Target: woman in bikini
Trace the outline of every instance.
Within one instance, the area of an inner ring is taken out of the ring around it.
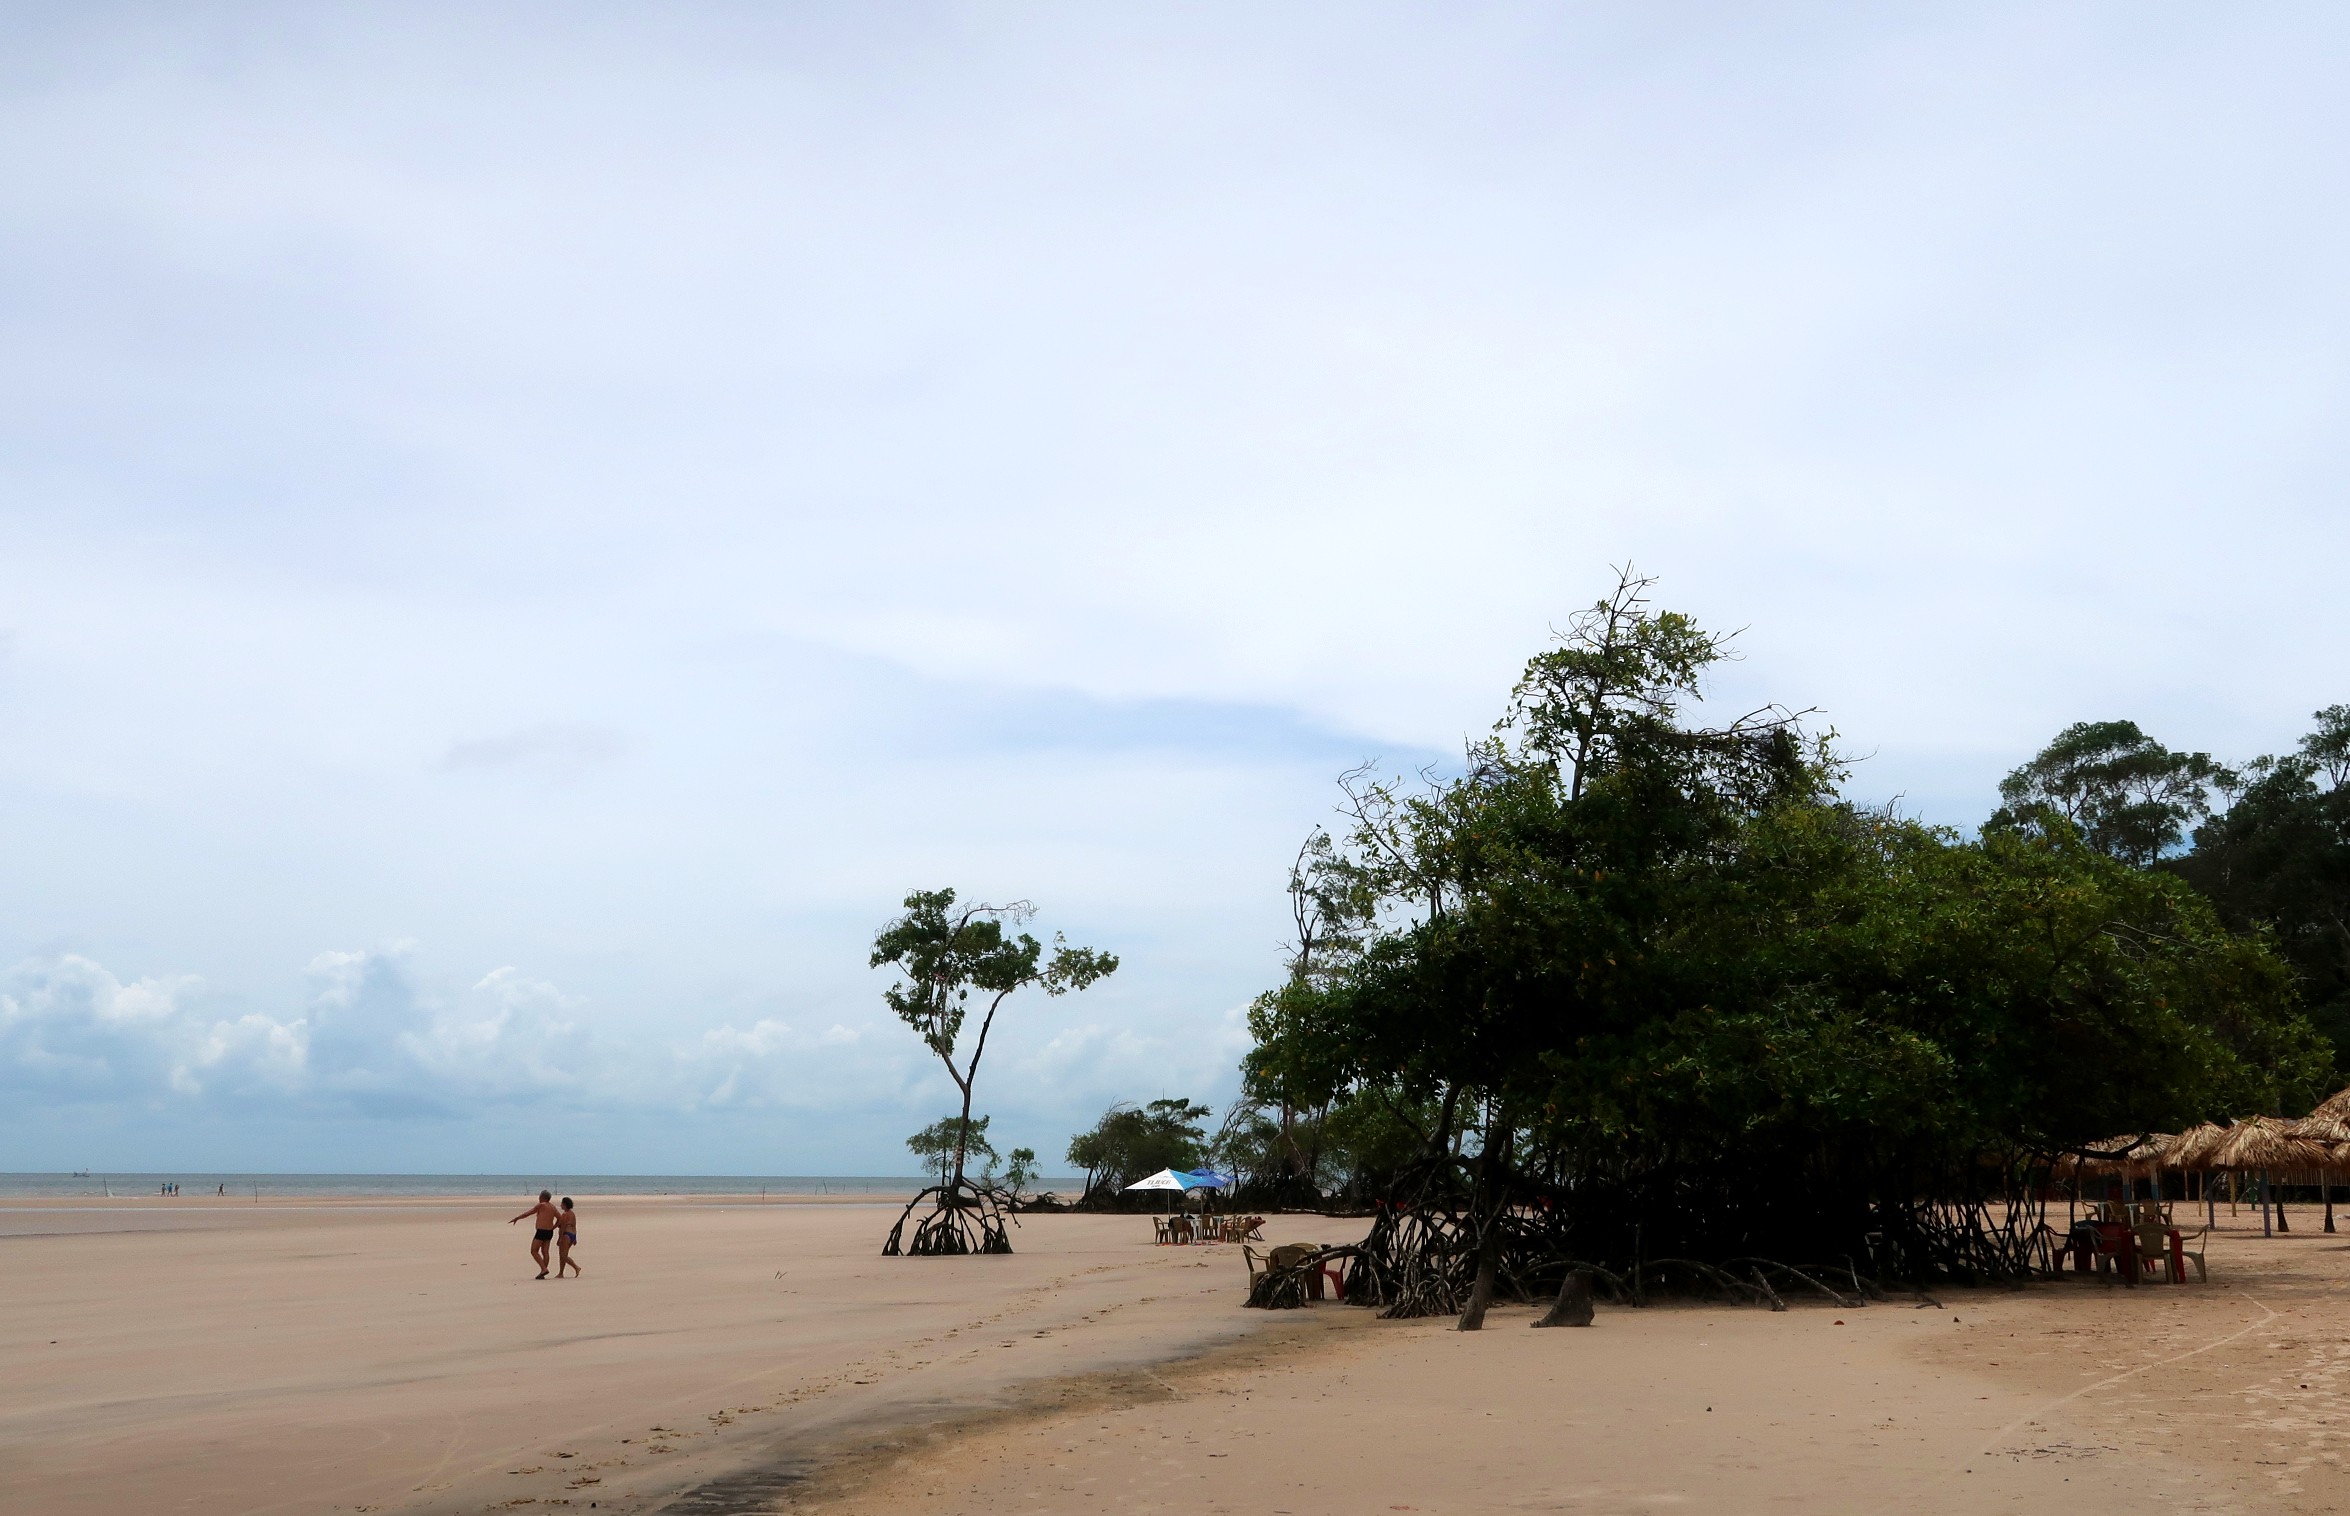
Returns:
[[[557,1279],[563,1278],[565,1268],[576,1274],[583,1274],[583,1268],[572,1259],[572,1250],[577,1244],[577,1214],[570,1196],[562,1199],[558,1221],[559,1229]]]

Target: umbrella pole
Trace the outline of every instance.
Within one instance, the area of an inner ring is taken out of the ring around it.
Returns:
[[[2331,1178],[2330,1171],[2321,1171],[2321,1187],[2324,1203],[2324,1214],[2323,1229],[2325,1233],[2332,1234],[2336,1231],[2331,1190]]]
[[[2268,1173],[2264,1166],[2259,1172],[2259,1196],[2263,1217],[2263,1238],[2273,1236],[2272,1216],[2270,1211]]]

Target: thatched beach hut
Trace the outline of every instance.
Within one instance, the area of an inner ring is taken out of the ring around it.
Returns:
[[[2336,1232],[2331,1191],[2334,1178],[2346,1167],[2350,1167],[2350,1114],[2328,1115],[2321,1110],[2293,1124],[2295,1135],[2319,1146],[2326,1156],[2318,1173],[2324,1206],[2324,1232]]]
[[[2174,1137],[2167,1151],[2165,1161],[2172,1168],[2202,1176],[2201,1190],[2207,1211],[2207,1223],[2216,1226],[2216,1193],[2210,1177],[2216,1167],[2215,1156],[2226,1138],[2229,1128],[2223,1124],[2206,1121]]]
[[[2350,1088],[2346,1088],[2320,1102],[2306,1119],[2318,1120],[2350,1119]]]
[[[2128,1133],[2085,1145],[2081,1150],[2061,1156],[2052,1166],[2052,1178],[2069,1185],[2070,1198],[2075,1205],[2080,1201],[2083,1180],[2100,1178],[2123,1181],[2123,1199],[2128,1198],[2128,1182],[2140,1177],[2151,1177],[2158,1199],[2161,1187],[2160,1172],[2165,1167],[2174,1167],[2165,1154],[2175,1139],[2164,1133]]]
[[[2211,1157],[2213,1167],[2258,1173],[2265,1237],[2277,1230],[2289,1230],[2280,1204],[2273,1203],[2270,1176],[2276,1170],[2319,1170],[2330,1160],[2330,1150],[2323,1144],[2297,1134],[2296,1123],[2272,1117],[2254,1115],[2230,1126]]]
[[[2217,1122],[2204,1122],[2183,1132],[2173,1139],[2166,1156],[2169,1166],[2188,1171],[2205,1171],[2214,1167],[2214,1156],[2226,1138],[2229,1128]]]

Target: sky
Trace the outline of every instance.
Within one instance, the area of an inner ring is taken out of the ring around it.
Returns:
[[[0,1169],[909,1173],[903,1137],[952,1107],[946,1076],[886,1010],[867,947],[911,888],[1035,902],[1038,929],[1118,953],[1120,972],[1084,995],[1008,1003],[979,1093],[998,1145],[1060,1152],[1111,1101],[1234,1095],[1247,1001],[1279,976],[1285,866],[1351,766],[1440,763],[1497,717],[1517,669],[1629,562],[1659,577],[1658,602],[1743,634],[1714,700],[1816,707],[1858,762],[1851,792],[1963,830],[1989,812],[1998,778],[2070,721],[2121,717],[2226,759],[2283,749],[2350,686],[2342,603],[2350,476],[2350,14],[2321,5],[549,5],[0,6]]]

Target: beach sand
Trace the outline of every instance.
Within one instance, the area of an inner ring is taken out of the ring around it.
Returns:
[[[1528,1310],[1500,1308],[1480,1335],[1343,1308],[1248,1313],[1237,1248],[1154,1249],[1142,1217],[1031,1217],[1010,1259],[882,1260],[875,1253],[895,1209],[853,1204],[598,1199],[585,1214],[584,1281],[535,1281],[512,1201],[242,1203],[195,1199],[0,1205],[0,1512],[626,1511],[1028,1512],[1647,1511],[2326,1511],[2350,1507],[2342,1460],[2350,1410],[2350,1241],[2315,1233],[2265,1241],[2243,1227],[2214,1239],[2210,1286],[1947,1292],[1940,1308],[1604,1308],[1592,1330],[1528,1331]],[[1340,1240],[1353,1225],[1300,1216],[1268,1225],[1273,1240]]]

